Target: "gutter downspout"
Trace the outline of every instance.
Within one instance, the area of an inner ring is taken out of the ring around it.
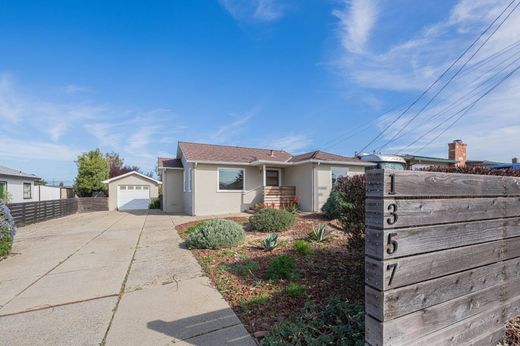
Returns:
[[[191,187],[190,192],[191,190],[192,206],[192,213],[194,217],[196,214],[196,208],[195,189],[195,173],[198,162],[194,162],[193,165],[193,167],[191,171]]]

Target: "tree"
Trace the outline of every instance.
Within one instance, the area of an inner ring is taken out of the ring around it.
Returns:
[[[150,177],[153,177],[153,172],[144,173],[140,167],[136,166],[130,166],[124,164],[124,159],[120,157],[119,153],[112,152],[106,154],[105,157],[109,165],[109,178],[111,178],[134,171],[144,174]]]
[[[34,181],[34,185],[41,185],[43,186],[48,184],[47,181],[43,180],[45,179],[42,179]]]
[[[105,184],[101,182],[109,178],[109,164],[107,158],[103,155],[99,149],[96,149],[79,155],[76,164],[78,168],[78,173],[74,183],[74,190],[77,195],[81,197],[90,196],[96,192],[106,192],[107,188]]]

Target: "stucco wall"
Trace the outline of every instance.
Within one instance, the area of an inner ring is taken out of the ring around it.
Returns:
[[[235,213],[241,212],[262,201],[263,188],[262,187],[262,173],[259,167],[241,166],[222,166],[203,164],[198,164],[194,170],[194,215],[202,215]],[[218,191],[217,187],[217,169],[220,168],[245,168],[245,191]]]
[[[315,187],[315,211],[320,211],[322,206],[327,200],[329,196],[332,187],[331,172],[331,167],[334,167],[334,165],[324,164],[315,167],[316,186]],[[348,175],[351,176],[365,173],[365,167],[361,166],[346,166],[348,169]]]
[[[109,183],[108,193],[109,195],[108,199],[109,205],[109,210],[117,210],[117,186],[122,185],[148,185],[150,188],[150,198],[158,198],[158,184],[153,182],[149,180],[136,175],[131,175],[115,180]]]
[[[312,164],[308,163],[310,164],[305,164],[296,166],[288,167],[284,169],[284,184],[287,186],[296,186],[296,194],[300,199],[300,210],[305,211],[312,211],[312,200],[313,196],[312,191]]]
[[[7,182],[7,192],[11,203],[16,203],[27,202],[38,201],[38,197],[35,191],[34,180],[26,180],[22,178],[11,177],[5,176],[0,176],[0,181]],[[23,199],[23,183],[31,183],[31,187],[32,191],[30,199]]]
[[[163,191],[163,202],[162,206],[164,211],[170,213],[184,213],[184,204],[183,181],[183,175],[184,171],[177,169],[169,169],[164,171],[163,176],[163,183],[162,187]]]
[[[35,186],[34,190],[35,192],[35,196],[32,196],[37,200],[41,201],[52,200],[56,200],[61,198],[61,189],[60,187],[48,186]]]

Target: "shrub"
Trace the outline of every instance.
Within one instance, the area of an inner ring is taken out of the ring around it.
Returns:
[[[272,251],[278,244],[278,235],[275,233],[271,233],[266,237],[262,243],[264,250],[268,251]]]
[[[269,279],[273,280],[284,279],[291,279],[296,277],[295,265],[295,261],[293,257],[289,255],[281,255],[276,257],[270,261],[268,271],[268,275]]]
[[[267,208],[260,210],[252,216],[250,218],[249,222],[252,230],[260,231],[275,232],[286,230],[290,228],[294,223],[296,219],[295,214],[284,210],[280,210],[276,209]]]
[[[149,204],[149,209],[159,209],[161,208],[160,203],[160,199],[158,198],[153,198]]]
[[[277,345],[333,345],[364,346],[364,312],[363,305],[350,303],[337,297],[333,297],[327,302],[325,306],[317,304],[313,302],[307,302],[301,312],[276,325],[266,336],[260,344],[266,346]]]
[[[187,248],[212,249],[219,249],[225,247],[237,246],[243,242],[245,238],[245,233],[242,226],[235,222],[229,220],[217,219],[206,221],[199,226],[197,231],[189,235],[186,241]]]
[[[323,242],[325,238],[326,226],[325,224],[321,224],[320,226],[316,227],[313,224],[312,229],[312,230],[309,234],[308,239],[309,237],[309,240],[317,242]]]
[[[12,247],[12,243],[16,232],[15,224],[9,209],[2,199],[0,199],[0,257],[7,255],[10,251]]]
[[[312,252],[312,250],[308,242],[300,239],[300,240],[295,241],[295,242],[293,245],[293,249],[302,254],[307,255],[311,254]]]
[[[286,291],[289,296],[296,297],[300,297],[304,295],[305,293],[305,287],[302,285],[295,283],[291,282],[291,284],[290,282],[286,288]]]
[[[365,175],[356,175],[349,177],[342,177],[337,180],[329,197],[329,198],[322,208],[322,210],[326,215],[332,219],[338,219],[344,228],[364,228],[365,216]]]
[[[251,260],[246,260],[245,262],[241,263],[235,263],[231,265],[226,266],[228,271],[229,271],[237,275],[244,276],[250,275],[259,270],[260,266],[260,265],[257,261]]]
[[[199,229],[204,223],[204,221],[200,222],[195,225],[191,226],[187,228],[186,232],[188,235],[191,234],[196,233]]]

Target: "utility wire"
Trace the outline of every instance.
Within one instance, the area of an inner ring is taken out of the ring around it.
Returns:
[[[434,131],[446,122],[440,122],[438,125],[430,129],[425,133],[416,139],[408,145],[403,149],[402,150],[403,152],[407,149],[411,147],[416,143]],[[518,57],[518,58],[503,68],[493,76],[488,79],[476,88],[472,90],[469,94],[471,94],[477,89],[484,85],[493,79],[500,74],[509,67],[520,61],[520,57]],[[454,116],[461,113],[462,112],[466,111],[466,107],[465,107],[448,118],[446,120],[450,119]],[[459,100],[467,98],[468,94],[466,94],[466,95],[462,96]]]
[[[378,150],[381,150],[391,143],[394,142],[397,137],[403,130],[409,126],[411,122],[415,120],[433,101],[453,80],[464,68],[476,55],[487,43],[507,20],[520,4],[520,1],[507,15],[502,21],[486,39],[482,43],[476,50],[460,67],[449,79],[434,95],[418,112],[405,123],[392,138],[383,144]]]
[[[376,141],[401,118],[431,90],[463,57],[491,28],[498,20],[516,0],[512,0],[507,6],[480,35],[464,50],[462,54],[458,56],[456,60],[452,62],[452,63],[435,81],[414,100],[406,109],[377,135],[367,144],[358,152],[362,152]]]
[[[463,117],[482,99],[490,93],[506,80],[511,77],[514,73],[520,69],[520,65],[519,65],[500,80],[492,87],[490,89],[471,104],[463,109],[462,114],[458,117],[442,131],[435,137],[430,141],[419,149],[413,154],[415,154],[419,152],[428,146],[436,140],[443,134],[446,132],[454,125]],[[447,119],[448,121],[451,117]]]

